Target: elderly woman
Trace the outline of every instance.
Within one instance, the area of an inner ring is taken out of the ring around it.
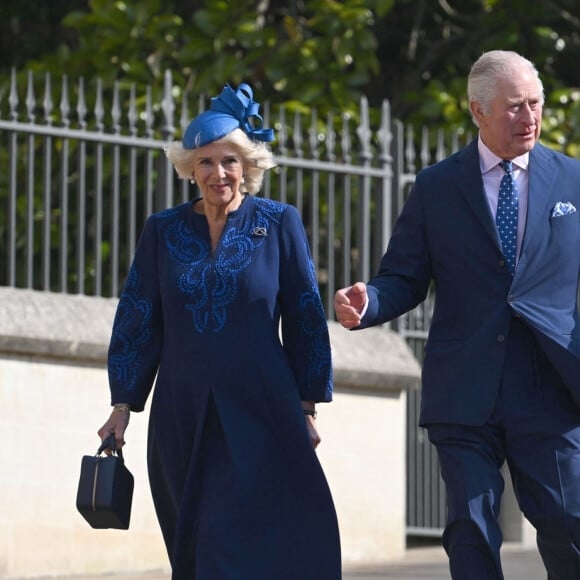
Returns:
[[[274,166],[272,154],[266,143],[274,138],[272,129],[263,129],[251,88],[244,84],[235,91],[228,86],[211,101],[210,109],[192,120],[180,143],[172,143],[166,151],[179,176],[196,182],[201,195],[186,203],[150,216],[145,224],[118,307],[109,352],[109,378],[113,411],[98,433],[102,440],[114,433],[118,447],[124,444],[130,413],[142,411],[153,386],[148,442],[148,464],[152,494],[175,580],[338,580],[341,576],[339,536],[336,515],[328,485],[314,450],[320,441],[315,424],[315,404],[332,399],[331,360],[328,331],[306,235],[295,207],[250,195],[259,191],[265,171]]]

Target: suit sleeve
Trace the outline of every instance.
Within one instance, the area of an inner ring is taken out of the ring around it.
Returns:
[[[419,175],[416,183],[396,223],[386,252],[381,260],[378,272],[368,283],[369,304],[360,328],[364,328],[384,323],[394,319],[412,309],[426,298],[432,274],[424,215],[424,210],[420,192],[421,188],[421,176]]]
[[[293,206],[288,206],[282,217],[281,227],[280,278],[280,298],[282,329],[282,341],[299,388],[301,400],[328,401],[332,400],[332,382],[331,353],[327,321],[320,296],[314,267],[306,234],[298,212]]]
[[[141,236],[117,307],[108,354],[108,373],[112,404],[119,402],[130,403],[133,411],[142,411],[153,384],[159,363],[162,345],[163,327],[157,263],[157,240],[155,219],[151,216],[146,222]]]

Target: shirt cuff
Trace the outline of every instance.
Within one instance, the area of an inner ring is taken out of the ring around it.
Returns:
[[[366,297],[365,303],[362,308],[360,314],[362,319],[366,313],[368,308],[369,302],[368,293]]]

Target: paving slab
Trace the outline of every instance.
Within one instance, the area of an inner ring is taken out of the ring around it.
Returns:
[[[442,548],[438,546],[434,547],[427,547],[409,548],[402,559],[379,566],[362,566],[345,568],[343,575],[343,580],[450,580],[447,559]],[[505,580],[546,580],[546,573],[537,550],[524,547],[518,544],[505,544],[502,553],[502,558]],[[157,570],[142,574],[110,574],[91,576],[50,577],[50,580],[170,580],[170,572]]]

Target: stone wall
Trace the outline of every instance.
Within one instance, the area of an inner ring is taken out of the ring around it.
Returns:
[[[107,418],[110,410],[105,363],[116,300],[4,288],[0,288],[0,545],[0,579],[46,577],[60,575],[103,574],[112,571],[140,572],[169,569],[149,494],[145,460],[147,413],[132,414],[123,455],[136,483],[130,530],[92,530],[75,509],[76,489],[82,455],[95,453],[99,443],[96,431]],[[405,486],[406,390],[419,384],[419,366],[401,337],[383,328],[350,333],[335,323],[330,323],[336,390],[335,400],[330,405],[319,405],[318,422],[323,440],[318,452],[334,496],[340,523],[345,568],[400,558],[405,549]]]

